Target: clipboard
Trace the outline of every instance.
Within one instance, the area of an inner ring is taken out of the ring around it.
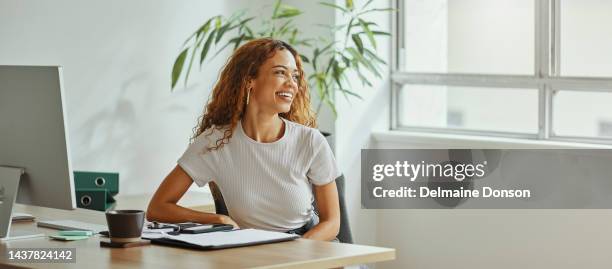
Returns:
[[[186,248],[201,250],[211,250],[232,248],[289,241],[294,240],[301,237],[299,235],[253,229],[245,229],[239,230],[223,231],[199,234],[166,235],[152,238],[144,238],[150,240],[152,244],[163,245]]]

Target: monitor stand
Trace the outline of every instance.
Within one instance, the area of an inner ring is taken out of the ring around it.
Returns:
[[[15,203],[19,184],[21,178],[25,169],[5,166],[0,166],[0,241],[4,241],[22,239],[45,236],[46,234],[29,232],[22,232],[20,231],[9,235],[12,221],[12,210]]]

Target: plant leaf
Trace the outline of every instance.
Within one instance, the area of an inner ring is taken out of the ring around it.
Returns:
[[[338,67],[338,62],[336,61],[334,61],[332,69],[332,76],[338,87],[339,88],[343,88],[343,86],[340,79],[342,74],[344,71],[345,70]]]
[[[246,9],[242,9],[238,11],[233,13],[228,20],[229,21],[233,21],[239,19],[246,14],[247,10]]]
[[[302,61],[306,63],[310,63],[310,60],[304,55],[301,54],[299,55]]]
[[[287,32],[291,25],[292,20],[288,20],[282,25],[281,26],[278,31],[280,37],[281,36],[283,35]]]
[[[208,19],[198,30],[193,33],[184,41],[183,46],[187,44],[195,35],[197,40],[199,36],[206,33],[209,29],[210,25],[210,23],[214,17],[209,19]]]
[[[174,89],[175,86],[182,71],[183,65],[185,61],[189,48],[185,48],[179,55],[176,59],[174,65],[173,64],[172,76],[171,89]]]
[[[320,52],[319,48],[315,48],[313,55],[313,58],[312,63],[314,71],[316,72],[317,70],[316,63],[318,55],[319,57]]]
[[[348,24],[347,30],[346,33],[346,37],[347,39],[350,34],[351,30],[354,25],[353,24],[354,18],[351,18]]]
[[[364,21],[367,26],[379,26],[374,22],[370,22]],[[354,23],[353,22],[351,26],[359,26],[360,24],[360,22],[358,21]]]
[[[357,98],[361,100],[363,100],[363,98],[358,94],[352,91],[344,89],[337,89],[340,91],[344,94],[348,94]]]
[[[240,44],[244,39],[246,35],[243,34],[237,38],[231,39],[234,41],[229,41],[233,43],[234,43],[234,47],[233,50],[236,50]]]
[[[217,32],[217,31],[215,28],[209,35],[202,49],[200,56],[200,65],[201,65],[206,57],[213,39]]]
[[[316,64],[317,58],[321,55],[327,50],[335,43],[331,42],[330,43],[323,48],[324,49],[315,48],[314,55],[312,61],[313,69],[316,70]]]
[[[282,13],[272,19],[290,18],[301,14],[303,13],[299,10],[294,8],[287,8],[283,10]]]
[[[374,36],[368,25],[363,19],[359,19],[359,22],[362,28],[366,33],[369,40],[373,47],[376,48],[376,43],[374,37]]]
[[[330,98],[325,98],[325,100],[324,100],[326,104],[330,107],[334,115],[334,117],[337,117],[337,113],[338,114],[334,103],[333,102]]]
[[[200,27],[197,32],[197,37],[196,39],[202,35],[207,35],[205,34],[209,31],[212,18],[206,21],[205,24]]]
[[[347,9],[352,11],[354,8],[353,1],[351,0],[345,0],[345,5]]]
[[[197,51],[201,45],[204,35],[202,35],[202,38],[198,38],[201,37],[198,35],[197,39],[196,37],[196,42],[193,47],[190,58],[189,63],[187,68],[186,73],[184,80],[185,88],[187,85],[188,79],[190,74],[195,56]]]
[[[221,26],[222,25],[221,16],[217,16],[215,22],[215,29],[218,30],[219,30],[219,29]]]
[[[368,0],[370,1],[366,2],[362,8],[363,9],[365,9],[368,5],[372,3],[373,0]]]
[[[273,20],[278,14],[279,9],[280,7],[281,1],[279,0],[277,0],[274,5],[274,9],[272,15]]]
[[[223,36],[223,34],[227,31],[230,26],[231,22],[229,22],[220,27],[215,38],[215,44],[217,44]]]
[[[254,37],[253,31],[250,29],[251,28],[245,25],[245,28],[250,37]]]
[[[350,59],[343,54],[341,54],[342,59],[347,68],[349,68],[351,65]]]
[[[385,61],[382,59],[375,53],[368,49],[365,49],[366,55],[368,55],[377,62],[381,64],[385,64],[386,66],[386,61]]]
[[[246,24],[247,23],[255,18],[256,17],[250,17],[248,18],[243,20],[239,22],[240,25],[244,27]]]
[[[296,37],[298,33],[298,29],[296,28],[294,28],[288,41],[290,45],[296,45]]]
[[[369,81],[363,74],[361,71],[361,69],[357,67],[355,70],[362,83],[362,85],[369,85],[367,86],[371,87],[373,86]]]
[[[373,35],[379,35],[390,36],[391,34],[387,32],[381,31],[372,31]],[[358,32],[357,34],[364,34],[367,32],[360,31],[362,32]]]
[[[362,41],[358,34],[353,34],[352,37],[353,42],[354,42],[358,49],[361,55],[362,54],[364,53],[364,49]]]
[[[329,61],[328,62],[327,67],[325,71],[325,74],[328,75],[329,73],[329,72],[333,66],[336,61],[334,57],[330,57]]]
[[[377,77],[380,78],[382,78],[382,76],[378,70],[371,62],[366,60],[366,59],[362,57],[360,60],[360,61],[366,68],[367,69]]]
[[[344,12],[345,13],[349,12],[348,11],[348,10],[335,4],[331,3],[323,2],[319,2],[319,4],[330,7],[338,9]]]
[[[391,8],[374,8],[372,9],[366,10],[358,13],[357,16],[361,16],[361,15],[373,12],[393,11],[397,11],[395,9]]]

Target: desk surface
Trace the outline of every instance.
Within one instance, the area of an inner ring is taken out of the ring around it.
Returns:
[[[209,251],[192,250],[153,245],[123,249],[100,248],[99,244],[100,238],[96,237],[86,240],[64,242],[41,238],[18,240],[0,243],[0,263],[7,265],[5,254],[7,248],[76,248],[76,264],[32,263],[28,264],[16,263],[12,265],[39,268],[148,268],[243,268],[247,267],[270,268],[329,268],[391,260],[395,258],[395,249],[359,245],[325,242],[303,239],[279,243],[229,249]],[[64,218],[101,224],[105,224],[104,213],[90,210],[78,209],[71,211],[53,209],[17,204],[13,211],[32,214],[39,219],[59,219]],[[35,223],[13,223],[11,230],[26,230],[43,232],[47,234],[56,234],[56,230],[35,227]]]

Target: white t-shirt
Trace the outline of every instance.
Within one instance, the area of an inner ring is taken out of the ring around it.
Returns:
[[[232,138],[218,150],[206,151],[207,147],[214,145],[217,140],[222,137],[224,130],[207,130],[197,137],[178,161],[180,165],[199,187],[203,187],[210,181],[215,181],[223,195],[230,216],[242,228],[256,228],[283,232],[301,227],[308,222],[314,213],[312,203],[314,198],[311,184],[322,185],[332,182],[340,175],[334,156],[323,135],[317,130],[283,119],[285,126],[285,132],[279,140],[269,143],[263,143],[253,140],[244,133],[240,121],[236,126]]]

